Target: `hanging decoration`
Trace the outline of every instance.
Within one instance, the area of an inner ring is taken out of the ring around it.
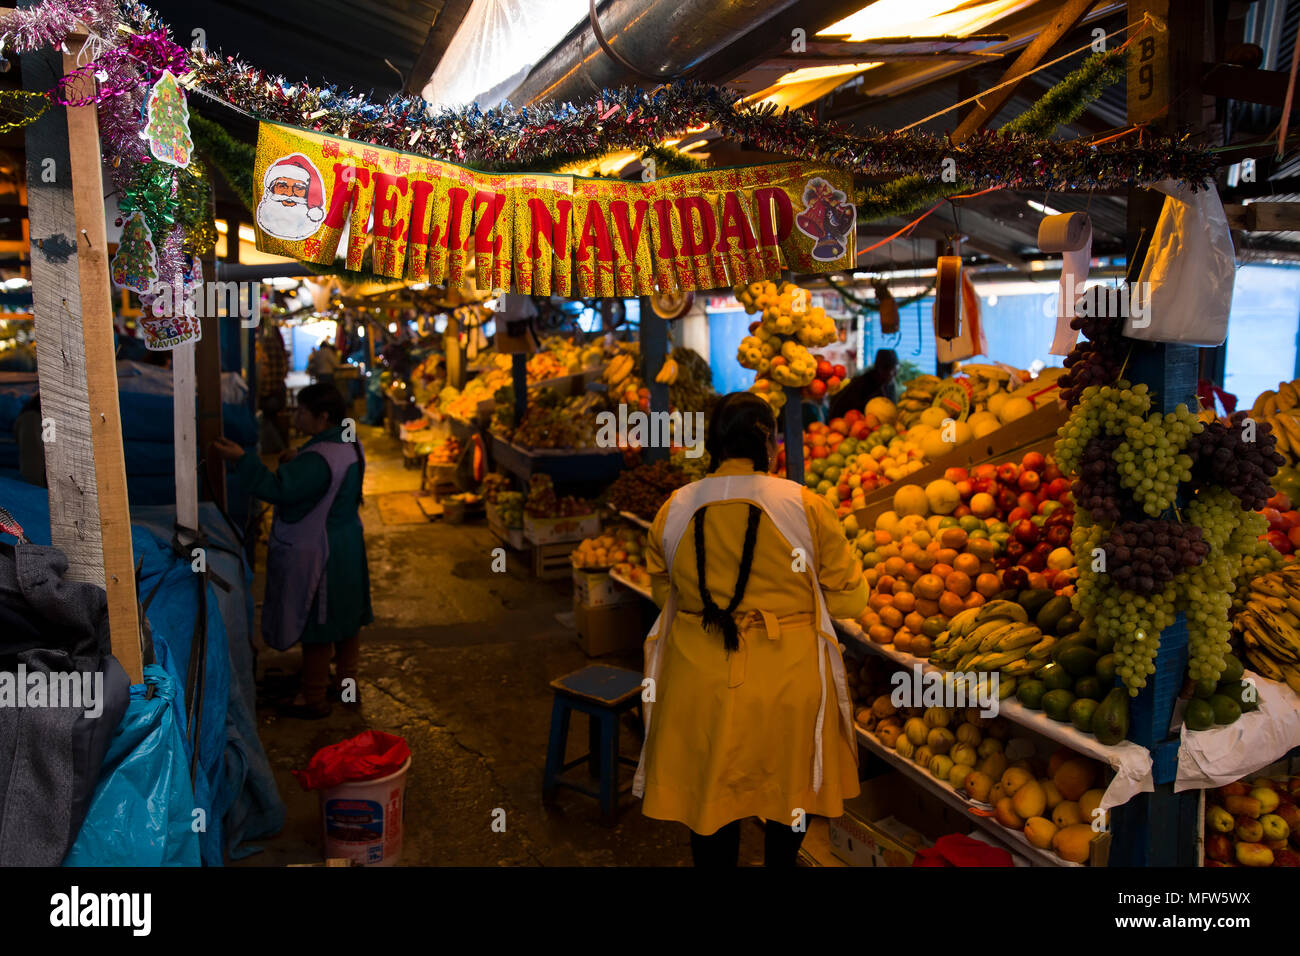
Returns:
[[[140,324],[146,349],[154,351],[170,351],[187,342],[196,343],[202,336],[199,308],[203,293],[202,262],[195,256],[187,254],[183,257],[184,267],[179,277],[172,285],[156,284],[151,293],[141,295],[142,313]]]
[[[158,260],[152,234],[143,214],[137,210],[124,222],[122,235],[111,265],[111,275],[113,283],[118,289],[127,289],[142,294],[150,292],[158,278]]]
[[[34,122],[44,114],[51,104],[49,96],[44,93],[16,90],[0,90],[0,134],[13,132]]]
[[[189,165],[193,147],[188,128],[189,113],[184,94],[170,70],[164,70],[152,89],[147,100],[148,121],[141,136],[148,140],[151,154],[159,161],[183,168]]]

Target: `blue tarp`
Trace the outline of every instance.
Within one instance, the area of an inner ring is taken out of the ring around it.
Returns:
[[[229,593],[209,582],[206,669],[198,744],[199,761],[192,805],[205,811],[208,826],[199,839],[203,863],[220,866],[225,850],[239,857],[238,843],[278,832],[285,816],[269,765],[257,737],[253,693],[253,665],[249,637],[252,625],[251,576],[238,556],[210,546],[207,551],[208,567],[233,586]],[[152,630],[156,659],[175,688],[172,700],[177,726],[185,729],[185,691],[191,645],[199,604],[198,578],[188,561],[176,556],[170,547],[175,508],[164,506],[132,506],[132,538],[135,561],[142,562],[138,584],[142,599],[159,586],[146,614]],[[32,542],[50,544],[47,490],[15,480],[0,478],[0,503],[15,516]],[[238,544],[214,506],[208,502],[200,507],[200,523],[213,544],[238,552]],[[192,752],[187,746],[187,767]]]

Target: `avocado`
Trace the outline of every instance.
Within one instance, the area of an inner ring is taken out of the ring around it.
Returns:
[[[1030,621],[1034,621],[1040,610],[1054,598],[1054,592],[1049,589],[1041,588],[1039,589],[1027,589],[1020,592],[1016,600],[1027,613]]]
[[[1233,699],[1225,695],[1216,694],[1210,698],[1209,703],[1213,712],[1215,723],[1222,725],[1232,724],[1241,717],[1242,711],[1240,705]]]
[[[1187,728],[1194,731],[1206,730],[1214,725],[1214,711],[1207,699],[1193,698],[1188,703],[1184,713],[1184,722]]]
[[[1070,722],[1070,708],[1075,702],[1074,696],[1068,689],[1049,690],[1042,698],[1043,709],[1049,718],[1061,722]]]
[[[1113,653],[1108,653],[1098,659],[1095,669],[1095,673],[1104,691],[1108,691],[1113,687],[1116,674],[1115,658]]]
[[[1118,687],[1111,690],[1094,713],[1092,731],[1102,745],[1113,746],[1126,738],[1129,731],[1129,693],[1124,687]]]
[[[1042,680],[1034,679],[1028,679],[1021,682],[1017,690],[1017,699],[1026,707],[1032,710],[1040,710],[1042,706],[1042,698],[1047,690]]]
[[[1222,672],[1219,677],[1220,681],[1229,681],[1233,682],[1241,680],[1244,673],[1244,668],[1242,662],[1235,656],[1231,654],[1227,654],[1224,658],[1225,664]]]
[[[1035,621],[1036,626],[1045,634],[1059,634],[1057,624],[1071,609],[1069,597],[1053,596],[1050,600],[1046,601],[1038,612]]]
[[[1056,625],[1056,632],[1058,635],[1067,634],[1079,629],[1082,625],[1083,619],[1079,613],[1071,609],[1061,616]]]
[[[1237,703],[1243,713],[1254,711],[1259,707],[1257,690],[1252,683],[1242,680],[1235,681],[1221,681],[1216,685],[1215,692],[1229,698]]]
[[[924,620],[921,626],[921,631],[924,636],[934,639],[942,635],[948,628],[948,623],[946,619],[938,615],[932,615]]]
[[[1101,654],[1105,655],[1113,652],[1115,643],[1115,638],[1113,634],[1109,633],[1104,635],[1097,634],[1095,640],[1095,648]]]
[[[1090,733],[1095,712],[1100,705],[1097,700],[1086,698],[1077,698],[1071,705],[1068,711],[1070,723],[1077,729],[1085,733]]]
[[[1074,678],[1058,663],[1049,663],[1040,668],[1035,677],[1042,681],[1047,691],[1060,690],[1071,690],[1074,684]]]
[[[1059,637],[1057,641],[1051,648],[1050,656],[1053,661],[1058,660],[1060,654],[1069,648],[1075,646],[1091,647],[1091,638],[1081,632],[1076,631]]]
[[[1019,592],[1014,589],[1006,589],[999,592],[989,601],[996,600],[1005,600],[1013,602],[1016,602]]]
[[[1080,677],[1094,675],[1096,664],[1100,657],[1096,651],[1086,646],[1075,645],[1069,647],[1056,657],[1056,662],[1062,666],[1074,677]]]
[[[1221,692],[1220,688],[1224,684],[1218,683],[1211,678],[1203,678],[1194,682],[1193,687],[1193,696],[1199,699],[1208,701],[1216,692]]]
[[[1094,675],[1081,676],[1075,683],[1073,690],[1076,698],[1087,699],[1099,702],[1103,699],[1110,687],[1104,687],[1098,677]]]

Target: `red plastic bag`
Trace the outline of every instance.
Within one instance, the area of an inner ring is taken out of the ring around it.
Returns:
[[[1012,856],[1008,851],[959,834],[949,834],[939,838],[932,848],[923,848],[918,851],[913,861],[912,867],[1000,867],[1013,865]]]
[[[305,770],[291,771],[304,789],[324,789],[348,782],[364,781],[386,776],[400,770],[410,756],[410,750],[404,738],[378,731],[367,730],[350,739],[324,747],[314,754]]]

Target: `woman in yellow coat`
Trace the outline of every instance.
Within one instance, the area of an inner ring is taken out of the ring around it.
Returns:
[[[869,592],[838,520],[827,503],[797,483],[766,474],[776,447],[775,419],[766,401],[743,391],[724,396],[712,415],[706,441],[713,468],[710,475],[675,492],[657,515],[648,538],[647,563],[662,612],[645,645],[646,675],[653,680],[653,700],[646,705],[647,736],[634,788],[648,817],[683,822],[690,830],[695,865],[737,865],[740,820],[754,815],[765,820],[766,865],[794,865],[808,815],[838,816],[844,799],[858,795],[857,750],[843,664],[830,618],[858,616],[866,606]]]

